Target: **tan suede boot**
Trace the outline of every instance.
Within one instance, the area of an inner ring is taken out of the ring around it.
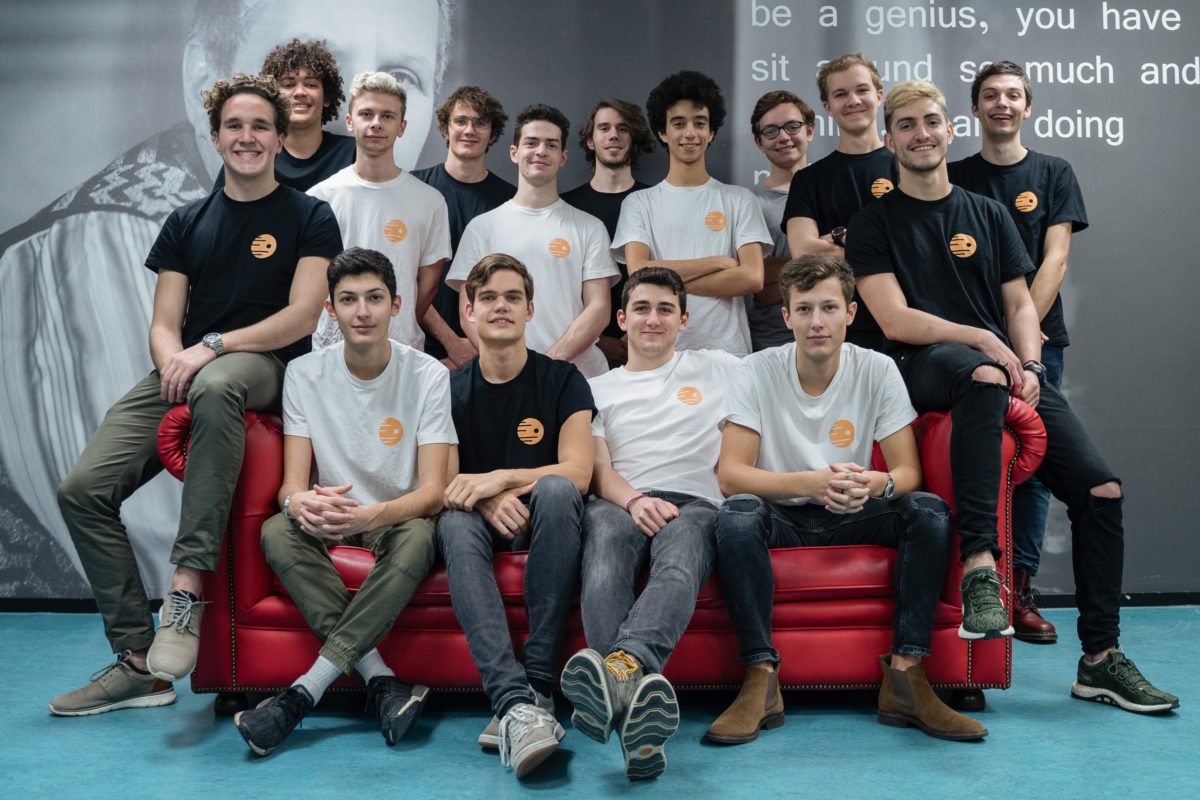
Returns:
[[[891,669],[891,654],[878,656],[883,678],[878,705],[878,721],[883,724],[898,727],[914,726],[932,737],[956,741],[980,740],[988,735],[988,730],[975,719],[958,713],[944,704],[936,694],[925,676],[923,664],[918,664],[904,671]]]
[[[741,690],[732,704],[710,726],[704,738],[711,742],[725,744],[738,744],[750,742],[756,739],[761,729],[774,729],[784,725],[784,707],[778,683],[778,664],[774,671],[769,671],[765,665],[752,665],[747,670]]]

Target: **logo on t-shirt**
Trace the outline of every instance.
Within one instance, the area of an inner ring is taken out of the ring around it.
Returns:
[[[894,189],[894,184],[890,179],[881,177],[876,179],[871,185],[870,189],[871,193],[875,198],[879,198],[890,192]]]
[[[385,224],[383,232],[385,237],[392,243],[400,243],[406,238],[408,230],[406,225],[401,219],[391,219]]]
[[[953,236],[949,242],[949,248],[951,253],[955,256],[961,259],[970,257],[976,252],[977,246],[976,240],[970,235],[964,233],[960,233]]]
[[[252,241],[250,249],[252,256],[258,259],[265,259],[274,254],[277,248],[277,242],[274,236],[267,234],[261,234]]]
[[[1017,210],[1026,213],[1031,212],[1037,208],[1038,204],[1038,197],[1031,191],[1023,191],[1014,200],[1014,205]]]
[[[527,445],[536,445],[544,438],[544,425],[538,420],[532,417],[523,419],[518,425],[516,431],[518,439],[523,443]]]
[[[833,423],[829,432],[830,442],[835,446],[839,448],[847,448],[851,446],[855,439],[855,427],[852,422],[846,419],[839,419]]]
[[[724,213],[720,211],[712,211],[705,215],[704,222],[705,227],[714,232],[719,232],[725,229],[727,221]]]
[[[548,249],[551,255],[558,259],[562,259],[568,257],[571,251],[571,247],[569,243],[566,239],[559,237],[551,240],[548,245]]]
[[[680,402],[686,405],[693,406],[699,405],[702,401],[702,393],[697,387],[689,386],[684,386],[677,391],[676,395],[676,399]]]
[[[402,423],[394,417],[388,417],[381,422],[379,429],[379,437],[382,443],[387,446],[396,446],[401,440],[404,433],[404,428]]]

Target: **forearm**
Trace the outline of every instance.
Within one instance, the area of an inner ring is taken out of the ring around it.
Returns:
[[[600,304],[587,305],[563,334],[545,354],[552,358],[570,361],[595,343],[598,337],[607,325],[609,315],[607,302]]]
[[[565,461],[532,469],[519,469],[503,470],[507,475],[505,482],[507,488],[518,488],[535,482],[543,477],[554,476],[563,477],[571,481],[581,494],[586,496],[589,488],[592,476],[591,464],[582,464],[571,461]]]
[[[978,349],[978,343],[982,330],[970,326],[954,323],[923,311],[907,307],[892,310],[881,315],[876,312],[875,317],[886,337],[891,340],[921,346],[946,342],[956,342]]]
[[[1041,354],[1041,334],[1039,320],[1034,305],[1032,301],[1021,304],[1018,308],[1011,311],[1007,317],[1007,323],[1008,335],[1014,352],[1022,364],[1032,360],[1040,362]]]
[[[168,359],[183,350],[181,335],[179,331],[160,326],[151,325],[149,336],[149,345],[151,358],[155,368],[161,370]]]
[[[833,243],[829,233],[822,237],[818,232],[815,222],[808,218],[795,217],[789,220],[786,229],[789,251],[792,258],[808,254],[843,254],[843,248]]]
[[[779,473],[765,470],[745,464],[736,464],[721,463],[718,472],[719,482],[722,493],[728,496],[739,494],[753,494],[770,501],[790,500],[799,497],[818,498],[824,489],[825,484],[815,471]]]
[[[458,339],[458,336],[438,312],[436,308],[431,305],[421,318],[421,326],[426,333],[434,338],[445,347],[450,343]]]
[[[756,272],[742,264],[737,267],[724,269],[695,279],[685,279],[685,286],[689,294],[710,297],[737,297],[758,292],[764,287],[761,272]]]
[[[297,304],[291,304],[259,322],[247,327],[227,332],[221,332],[222,344],[225,352],[268,352],[280,349],[312,334],[316,329],[320,309]]]
[[[445,486],[439,483],[427,483],[408,493],[392,500],[379,504],[374,514],[375,520],[373,527],[381,527],[398,525],[413,519],[432,517],[443,509]]]
[[[726,268],[731,260],[725,256],[712,256],[692,259],[647,259],[636,264],[630,263],[627,270],[632,274],[643,267],[658,267],[670,269],[676,272],[685,283],[722,271]]]
[[[1029,289],[1035,308],[1039,322],[1043,320],[1052,307],[1059,293],[1067,268],[1066,258],[1053,258],[1047,257],[1042,263]]]
[[[885,489],[888,473],[892,476],[894,484],[893,500],[920,489],[922,477],[920,471],[917,467],[910,465],[901,465],[887,472],[871,471],[867,473],[870,479],[869,484],[869,493],[871,497],[882,498]]]
[[[624,508],[634,498],[642,494],[610,466],[604,466],[597,464],[594,469],[593,489],[598,496],[620,507]]]

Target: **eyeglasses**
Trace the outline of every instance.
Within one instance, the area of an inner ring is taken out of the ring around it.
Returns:
[[[492,124],[490,120],[477,117],[457,116],[450,119],[451,125],[457,128],[464,129],[470,126],[479,131],[491,130]]]
[[[768,140],[773,140],[777,138],[781,131],[785,132],[789,135],[795,135],[805,127],[806,123],[792,120],[782,126],[770,125],[763,127],[759,130],[760,135]]]

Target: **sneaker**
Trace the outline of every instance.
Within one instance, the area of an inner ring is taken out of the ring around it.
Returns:
[[[119,655],[116,662],[105,667],[91,676],[87,685],[55,697],[49,703],[50,713],[57,716],[87,716],[127,708],[156,707],[175,703],[177,698],[171,683],[138,671],[130,664],[128,651]]]
[[[499,727],[500,741],[499,746],[501,765],[512,767],[518,779],[523,777],[539,765],[557,748],[566,732],[551,713],[535,705],[523,703],[511,708],[501,720]]]
[[[985,640],[1014,635],[1014,631],[1001,598],[1001,589],[1005,588],[1000,577],[992,567],[983,566],[972,569],[963,575],[961,587],[963,620],[958,631],[958,637],[969,640]]]
[[[393,676],[377,676],[368,681],[366,702],[368,707],[380,722],[382,733],[388,745],[394,745],[407,731],[420,714],[422,710],[430,688],[423,685],[410,686]]]
[[[644,673],[638,661],[620,649],[604,658],[595,650],[588,648],[579,651],[567,661],[562,674],[560,685],[563,693],[573,705],[572,726],[583,734],[602,744],[606,743],[613,728],[619,724]]]
[[[499,749],[500,741],[500,719],[494,715],[478,737],[477,741],[480,747],[486,750],[495,751]],[[553,715],[555,712],[554,696],[542,695],[533,689],[536,706]]]
[[[664,745],[678,730],[680,719],[679,708],[675,692],[669,681],[662,674],[653,673],[642,678],[636,685],[618,734],[625,761],[625,774],[632,780],[644,780],[656,778],[665,771],[667,764]]]
[[[281,743],[313,708],[314,702],[308,690],[301,686],[295,685],[263,701],[254,709],[238,712],[233,720],[238,730],[253,752],[260,756],[266,756]]]
[[[1089,664],[1081,657],[1077,671],[1077,681],[1072,685],[1071,694],[1075,698],[1111,704],[1135,713],[1154,713],[1167,711],[1179,707],[1179,698],[1154,687],[1120,649],[1113,649],[1106,658],[1095,664]]]
[[[191,673],[196,665],[199,643],[199,634],[204,602],[195,595],[182,589],[171,589],[166,596],[160,614],[160,625],[147,655],[147,667],[151,674],[160,679],[170,681],[179,680]]]

